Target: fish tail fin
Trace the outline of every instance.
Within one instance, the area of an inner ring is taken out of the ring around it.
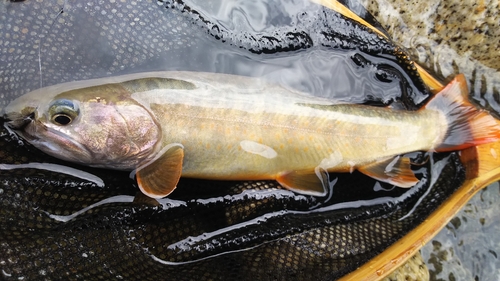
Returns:
[[[442,140],[434,149],[439,152],[459,150],[478,145],[493,142],[500,140],[500,123],[486,111],[476,108],[468,99],[468,89],[464,74],[459,74],[425,106],[425,109],[439,110],[445,115],[448,126],[447,131]]]

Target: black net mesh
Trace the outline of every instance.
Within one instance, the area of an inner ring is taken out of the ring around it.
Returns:
[[[379,253],[421,222],[463,182],[464,172],[456,154],[412,154],[415,174],[421,179],[418,185],[410,189],[395,188],[368,178],[357,172],[331,175],[332,189],[326,198],[297,195],[282,188],[272,181],[242,182],[222,182],[182,179],[176,191],[157,205],[136,196],[138,189],[126,173],[72,166],[49,157],[10,135],[2,126],[0,145],[0,276],[7,280],[110,280],[333,280],[353,270]],[[348,66],[336,65],[318,71],[350,73],[344,85],[350,86],[345,93],[330,93],[332,88],[339,88],[331,75],[320,87],[323,96],[348,97],[350,101],[381,104],[396,102],[407,108],[416,108],[427,98],[428,93],[408,57],[390,42],[343,16],[313,4],[306,5],[294,14],[285,13],[281,1],[269,1],[270,19],[266,28],[256,31],[251,29],[239,30],[208,12],[198,3],[174,1],[63,1],[44,1],[0,2],[0,70],[1,108],[17,96],[42,85],[149,70],[172,69],[215,71],[246,75],[250,72],[270,73],[289,56],[308,54],[308,60],[318,51],[339,58]],[[308,67],[321,64],[323,58],[303,62],[306,72],[301,72],[295,86],[309,88],[308,82],[317,80]]]

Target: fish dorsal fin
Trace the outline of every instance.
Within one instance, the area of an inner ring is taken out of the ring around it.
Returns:
[[[363,166],[359,167],[358,170],[364,174],[380,181],[395,185],[399,187],[408,188],[414,186],[419,180],[415,176],[411,168],[411,160],[407,157],[395,156],[397,157],[382,160]]]
[[[283,172],[276,177],[276,181],[286,188],[293,191],[301,194],[317,196],[322,196],[326,195],[327,191],[328,179],[328,175],[326,171],[322,170],[316,169],[316,171],[312,170],[300,170]]]
[[[167,196],[175,189],[181,175],[184,153],[184,149],[182,145],[177,143],[170,144],[163,148],[154,159],[136,169],[135,174],[138,185],[141,191],[146,195],[152,198],[161,198]]]

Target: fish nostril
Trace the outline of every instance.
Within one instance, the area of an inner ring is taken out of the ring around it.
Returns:
[[[28,116],[27,114],[26,119],[29,119],[31,121],[35,120],[35,111],[31,112]]]
[[[27,115],[18,113],[8,113],[4,115],[4,119],[5,118],[7,122],[6,123],[11,129],[18,130],[24,130],[25,127],[29,124],[34,121],[36,116],[34,111],[33,111],[28,114]]]

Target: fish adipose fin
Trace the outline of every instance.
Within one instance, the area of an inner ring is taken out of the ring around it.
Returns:
[[[135,173],[137,182],[140,189],[144,194],[152,198],[161,198],[170,194],[176,187],[181,175],[184,154],[184,150],[182,144],[170,144],[164,148],[159,152],[158,156],[146,164],[136,169]]]
[[[328,175],[326,171],[322,171],[317,168],[317,171],[307,170],[300,170],[283,172],[276,177],[276,181],[284,187],[297,193],[301,194],[317,196],[322,196],[326,195],[327,191],[326,187],[328,183]]]
[[[486,111],[476,108],[468,99],[468,90],[465,78],[463,74],[459,74],[425,106],[425,109],[437,110],[441,112],[445,115],[448,125],[447,131],[442,140],[434,149],[439,152],[459,150],[469,147],[496,141],[500,139],[500,123]]]
[[[386,159],[372,163],[358,168],[358,172],[359,171],[364,174],[380,181],[395,185],[396,186],[404,188],[408,188],[414,186],[419,180],[415,176],[411,168],[411,160],[407,157],[396,156],[395,158]]]

